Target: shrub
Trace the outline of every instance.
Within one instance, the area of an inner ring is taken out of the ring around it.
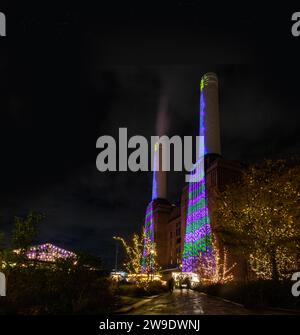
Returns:
[[[7,314],[97,314],[106,313],[113,309],[115,302],[115,298],[110,287],[110,281],[98,273],[87,268],[75,268],[67,270],[48,268],[17,268],[12,270],[7,277],[7,297],[1,299],[0,312]]]
[[[145,296],[149,296],[159,294],[164,292],[168,289],[163,285],[161,281],[149,281],[148,283],[132,284],[124,284],[120,285],[116,293],[123,296],[140,297]]]

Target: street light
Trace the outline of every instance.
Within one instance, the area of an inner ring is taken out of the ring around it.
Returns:
[[[114,271],[116,275],[117,281],[117,286],[119,286],[119,275],[117,274],[118,264],[118,238],[115,236],[113,236],[113,238],[116,242],[115,260],[115,271]]]

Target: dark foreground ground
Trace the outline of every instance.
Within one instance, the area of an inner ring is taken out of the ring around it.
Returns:
[[[172,294],[168,293],[150,301],[142,306],[127,314],[146,315],[197,315],[201,314],[212,315],[233,315],[268,314],[290,314],[285,312],[268,310],[249,310],[239,305],[225,301],[219,298],[206,295],[206,294],[191,290],[182,289],[184,290],[177,289]]]

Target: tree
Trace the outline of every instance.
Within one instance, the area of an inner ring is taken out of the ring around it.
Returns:
[[[236,184],[232,184],[223,192],[219,193],[213,209],[213,214],[216,225],[216,232],[224,244],[236,253],[244,255],[249,261],[251,268],[258,276],[263,278],[277,280],[286,276],[295,268],[299,255],[300,243],[299,203],[300,195],[300,166],[291,164],[284,160],[271,161],[266,159],[262,164],[251,166],[243,172],[241,182]]]
[[[12,249],[5,246],[5,236],[3,232],[0,232],[0,270],[4,271],[6,274],[6,276],[8,276],[11,269],[18,264],[22,262],[19,261],[23,260],[23,256],[16,254]]]
[[[34,212],[30,212],[26,217],[15,217],[14,224],[13,234],[12,239],[13,247],[17,249],[21,249],[22,252],[26,251],[32,244],[36,238],[38,233],[38,226],[43,219],[45,215],[38,213]]]
[[[120,237],[114,237],[115,240],[119,240],[121,243],[125,251],[125,260],[124,264],[126,271],[130,274],[140,274],[142,269],[143,245],[144,247],[144,238],[143,234],[140,235],[136,233],[134,233],[134,234],[131,241],[127,242],[124,238]]]
[[[135,233],[131,241],[127,242],[121,237],[114,237],[114,239],[121,241],[125,251],[126,255],[125,261],[124,265],[127,272],[132,275],[138,275],[142,273],[146,273],[149,275],[154,274],[158,271],[158,267],[156,259],[156,252],[155,245],[150,239],[146,237],[145,230],[140,234]]]
[[[199,275],[201,281],[205,284],[225,283],[233,280],[233,270],[236,266],[236,262],[230,265],[228,263],[227,251],[224,246],[221,251],[219,245],[218,247],[215,239],[212,243],[212,248],[209,252],[201,253],[200,255],[200,259],[197,271]]]
[[[159,268],[157,261],[157,257],[156,246],[154,242],[148,237],[144,236],[144,246],[143,251],[142,266],[142,270],[143,272],[148,274],[149,275],[147,276],[156,274],[158,272]]]

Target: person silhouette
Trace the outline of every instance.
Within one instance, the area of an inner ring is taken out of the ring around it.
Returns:
[[[173,292],[175,284],[174,278],[172,276],[168,281],[168,288],[171,294]]]

